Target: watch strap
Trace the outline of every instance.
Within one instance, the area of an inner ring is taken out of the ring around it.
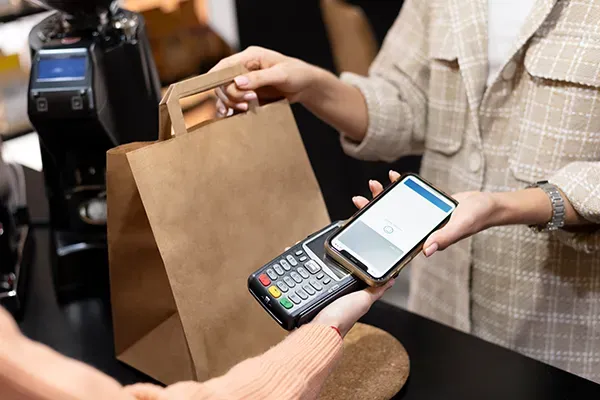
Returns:
[[[547,194],[551,202],[553,212],[551,219],[545,226],[531,226],[532,229],[537,232],[554,231],[563,227],[565,222],[565,202],[558,188],[547,181],[540,181],[528,187],[531,188],[540,188]]]

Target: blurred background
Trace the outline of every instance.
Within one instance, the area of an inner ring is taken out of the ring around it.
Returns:
[[[114,22],[124,37],[130,34],[126,25],[140,15],[145,23],[145,37],[132,38],[142,55],[146,48],[155,65],[157,96],[153,92],[152,76],[146,78],[145,89],[149,90],[151,100],[161,94],[171,83],[206,72],[222,58],[253,45],[263,46],[304,60],[338,74],[346,70],[364,75],[403,5],[400,0],[121,0],[115,6],[134,12],[124,19]],[[81,33],[73,19],[51,20],[53,13],[41,5],[19,0],[0,0],[0,136],[2,140],[2,156],[5,162],[25,166],[25,176],[31,171],[45,172],[46,194],[50,193],[50,200],[39,196],[27,198],[27,224],[47,226],[56,223],[61,205],[53,203],[51,189],[54,181],[64,183],[46,168],[51,162],[60,164],[56,155],[74,142],[88,140],[80,130],[58,142],[50,140],[45,130],[51,124],[44,117],[46,100],[36,99],[39,93],[30,86],[30,71],[42,68],[35,42],[50,34],[39,27],[40,23],[60,25],[60,30]],[[313,116],[299,104],[292,108],[305,146],[332,219],[346,219],[355,212],[350,198],[358,194],[368,195],[368,179],[387,181],[387,172],[392,168],[401,172],[418,171],[419,157],[407,157],[390,164],[354,160],[342,152],[337,133]],[[187,125],[193,125],[215,117],[215,97],[211,92],[185,99],[182,103]],[[95,243],[99,240],[70,227],[69,236],[57,238],[51,245],[50,256],[74,245]],[[402,307],[406,303],[409,271],[405,271],[394,289],[384,299]],[[137,110],[129,111],[127,101],[110,101],[114,114],[142,115],[150,126],[158,119],[142,109],[143,100]],[[54,282],[58,292],[78,282],[77,273],[70,270],[64,274],[54,272]],[[86,219],[106,212],[91,203],[103,195],[101,189],[86,199]],[[148,138],[122,135],[93,149],[101,149],[127,141],[152,139],[151,134]],[[75,5],[87,1],[48,1],[54,6],[68,12]],[[86,170],[92,183],[102,185],[95,170],[102,170],[100,165],[86,166]],[[132,130],[116,118],[116,132]],[[113,75],[121,73],[126,79],[128,72],[114,66]],[[64,165],[55,167],[60,171],[70,167],[67,160]],[[124,90],[115,97],[120,98],[132,90]],[[89,8],[103,2],[89,1]],[[100,26],[103,22],[101,17],[92,23]],[[57,125],[52,125],[52,135],[56,136]],[[73,107],[82,100],[70,99]],[[61,36],[64,44],[68,47],[67,37]],[[130,76],[146,74],[129,72]]]

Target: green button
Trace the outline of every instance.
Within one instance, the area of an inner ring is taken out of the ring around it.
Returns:
[[[287,297],[283,297],[280,301],[280,304],[287,309],[291,309],[293,306],[292,302],[289,301]]]

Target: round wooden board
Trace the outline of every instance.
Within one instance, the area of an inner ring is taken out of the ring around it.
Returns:
[[[369,325],[358,323],[353,328],[346,336],[344,340],[344,354],[336,369],[328,379],[319,398],[321,400],[350,400],[354,399],[389,400],[401,390],[409,376],[410,366],[409,356],[401,343],[387,332]]]

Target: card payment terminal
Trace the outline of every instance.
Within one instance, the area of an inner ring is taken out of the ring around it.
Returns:
[[[262,267],[250,276],[248,280],[248,287],[250,292],[269,314],[286,330],[291,330],[311,321],[323,308],[341,296],[368,287],[363,282],[353,277],[348,271],[331,259],[325,253],[325,241],[343,222],[336,222],[304,239]]]

